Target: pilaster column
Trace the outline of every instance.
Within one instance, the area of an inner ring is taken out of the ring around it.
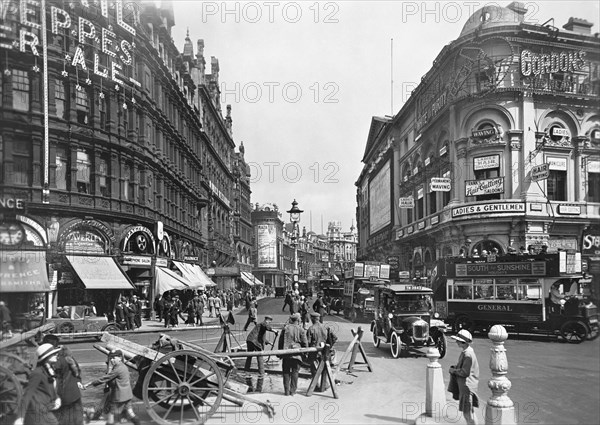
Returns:
[[[522,150],[522,142],[523,130],[512,130],[506,131],[509,137],[510,149],[510,164],[505,164],[506,171],[504,175],[508,176],[510,172],[511,177],[506,179],[507,187],[505,192],[513,199],[521,198],[521,182],[523,182],[524,176],[524,169],[521,152]]]
[[[455,165],[452,170],[452,180],[454,188],[453,196],[451,202],[454,203],[464,203],[465,199],[465,181],[468,177],[467,156],[467,150],[468,138],[460,138],[454,142],[456,157]]]
[[[582,160],[582,152],[590,143],[590,138],[586,136],[577,136],[573,138],[574,152],[573,150],[574,168],[574,197],[573,201],[577,202],[586,200],[587,178],[586,167]]]

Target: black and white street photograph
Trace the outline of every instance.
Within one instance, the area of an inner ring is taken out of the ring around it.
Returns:
[[[600,348],[598,307],[600,292],[600,3],[596,0],[341,0],[263,1],[139,0],[0,0],[0,425],[398,424],[415,425],[600,424]]]

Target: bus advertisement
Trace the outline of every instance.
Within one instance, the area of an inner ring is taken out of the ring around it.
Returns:
[[[559,334],[569,342],[576,343],[596,337],[598,333],[598,320],[597,307],[590,291],[591,279],[582,274],[580,253],[557,252],[549,254],[492,256],[488,257],[448,258],[439,260],[433,273],[431,282],[437,312],[453,326],[454,330],[467,329],[474,331],[487,331],[492,325],[501,324],[512,328],[518,332],[542,332]]]

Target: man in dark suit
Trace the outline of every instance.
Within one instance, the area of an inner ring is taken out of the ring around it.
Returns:
[[[119,325],[120,329],[122,325],[126,321],[126,317],[123,304],[119,299],[115,308],[115,320],[118,325]]]
[[[306,332],[298,323],[300,316],[298,312],[290,316],[290,323],[285,326],[279,340],[279,349],[295,349],[303,347],[307,347],[307,341]],[[283,356],[282,364],[284,391],[285,395],[293,396],[296,392],[300,365],[302,361],[302,354],[291,354]]]

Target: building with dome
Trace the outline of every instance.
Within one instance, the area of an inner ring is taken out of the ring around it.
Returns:
[[[591,252],[599,253],[592,241],[598,240],[600,213],[600,38],[591,31],[592,24],[583,19],[571,18],[561,28],[525,22],[525,5],[514,1],[506,7],[490,5],[477,10],[468,20],[458,38],[442,48],[431,67],[400,111],[395,116],[373,117],[363,156],[364,167],[357,181],[358,261],[385,261],[390,255],[398,258],[398,269],[411,271],[414,278],[429,275],[436,259],[464,252],[468,255],[484,252],[503,254],[510,248],[530,247],[534,250],[581,252],[583,239]]]

